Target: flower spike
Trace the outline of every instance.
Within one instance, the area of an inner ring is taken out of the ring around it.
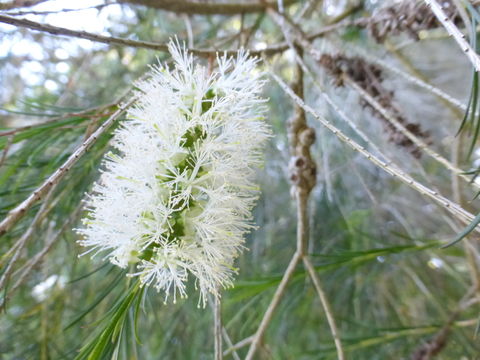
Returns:
[[[251,210],[257,198],[257,188],[253,181],[255,167],[262,165],[262,150],[270,130],[263,120],[264,102],[260,95],[264,83],[256,67],[258,61],[241,50],[235,58],[217,56],[218,69],[209,74],[206,67],[195,65],[193,57],[178,42],[170,41],[169,48],[175,64],[172,70],[164,66],[153,67],[149,78],[137,84],[139,100],[129,112],[129,117],[115,133],[113,140],[113,151],[105,156],[102,175],[87,198],[87,214],[83,221],[85,226],[77,231],[84,237],[78,243],[90,248],[87,252],[107,252],[107,258],[113,263],[123,268],[135,263],[136,270],[129,276],[138,276],[145,286],[152,286],[165,293],[165,302],[171,293],[175,302],[177,296],[186,297],[186,281],[192,275],[200,292],[200,301],[204,306],[209,292],[219,297],[218,288],[231,286],[234,273],[233,262],[243,249],[244,237],[251,228]]]

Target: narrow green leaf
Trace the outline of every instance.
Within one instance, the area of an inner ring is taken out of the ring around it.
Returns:
[[[142,301],[144,296],[146,296],[145,289],[146,288],[142,287],[139,295],[136,300],[135,308],[134,313],[133,330],[135,339],[138,344],[141,344],[140,338],[138,334],[138,319],[140,311]]]
[[[447,244],[442,246],[441,248],[446,248],[451,246],[457,243],[467,236],[470,232],[472,232],[475,228],[480,222],[480,212],[467,227],[459,234],[457,236],[453,241]]]
[[[70,328],[81,320],[89,313],[114,289],[121,279],[125,276],[125,272],[120,272],[117,277],[104,289],[93,303],[83,311],[73,320],[63,329],[66,330]]]
[[[124,320],[129,308],[135,299],[137,295],[141,293],[140,289],[141,289],[139,280],[137,281],[120,301],[115,304],[111,311],[112,315],[106,326],[99,336],[94,339],[82,348],[82,349],[75,359],[78,360],[84,359],[93,360],[103,359],[105,355],[112,348],[112,341],[116,340],[115,335],[114,337],[117,328]]]

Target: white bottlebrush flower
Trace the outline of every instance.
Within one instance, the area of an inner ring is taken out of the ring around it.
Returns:
[[[64,289],[66,282],[66,277],[62,275],[57,275],[55,274],[48,277],[48,278],[34,286],[31,292],[32,296],[39,302],[45,301],[50,295],[51,297],[56,285],[60,289]]]
[[[245,235],[251,228],[251,211],[259,191],[253,182],[254,168],[262,164],[262,147],[270,133],[262,117],[264,100],[259,97],[263,83],[255,68],[257,61],[241,50],[235,58],[217,57],[218,69],[209,74],[206,67],[194,64],[193,57],[183,48],[171,41],[169,48],[175,64],[171,71],[165,66],[154,67],[148,80],[137,83],[139,100],[129,112],[129,118],[115,134],[113,141],[114,151],[105,156],[103,173],[87,200],[87,215],[84,220],[85,227],[77,231],[84,236],[80,243],[94,253],[106,251],[110,261],[121,267],[136,263],[136,271],[130,276],[139,276],[143,285],[151,285],[165,292],[165,301],[170,294],[186,297],[185,284],[189,275],[193,275],[204,306],[208,292],[218,296],[218,288],[232,285],[233,262],[242,249]]]

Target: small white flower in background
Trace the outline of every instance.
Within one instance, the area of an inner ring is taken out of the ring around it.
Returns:
[[[66,277],[62,275],[60,276],[55,274],[50,276],[45,280],[41,282],[34,286],[31,293],[33,297],[34,297],[36,301],[41,302],[47,299],[51,294],[55,286],[61,289],[65,287],[66,281]]]
[[[103,173],[87,200],[87,215],[83,221],[86,226],[77,231],[84,236],[80,243],[95,253],[106,251],[110,261],[123,268],[136,263],[136,271],[129,276],[139,276],[143,285],[151,285],[165,292],[165,302],[169,295],[186,297],[186,280],[193,274],[204,307],[208,293],[218,296],[218,288],[232,286],[233,262],[243,248],[244,236],[251,228],[251,210],[257,198],[258,189],[253,182],[254,168],[262,165],[262,148],[270,132],[263,119],[264,99],[258,97],[264,84],[255,68],[258,61],[241,50],[235,58],[217,57],[218,69],[209,74],[206,67],[194,64],[193,57],[177,44],[170,42],[169,49],[175,64],[173,71],[161,66],[153,68],[149,79],[137,84],[139,100],[129,112],[129,118],[115,134],[113,142],[114,151],[105,156]]]

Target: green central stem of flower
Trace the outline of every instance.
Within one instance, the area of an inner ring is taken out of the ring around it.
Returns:
[[[188,130],[182,137],[182,146],[186,151],[186,156],[175,166],[176,170],[176,174],[171,171],[167,172],[166,176],[158,177],[161,184],[175,177],[179,174],[187,174],[189,177],[195,168],[195,164],[194,147],[197,142],[205,139],[207,135],[199,124],[198,125],[193,128]],[[181,237],[185,236],[185,212],[195,207],[195,201],[191,197],[187,200],[181,198],[174,206],[168,221],[169,222],[170,230],[166,236],[167,241],[170,243],[178,242]],[[209,110],[213,105],[215,94],[213,89],[209,89],[202,100],[202,114]],[[154,253],[154,249],[160,246],[157,242],[153,242],[143,251],[139,258],[145,260],[150,260]],[[176,198],[182,194],[182,190],[179,183],[177,188],[170,191],[169,198]],[[195,179],[200,178],[204,172],[201,167],[196,174]],[[153,214],[148,213],[142,215],[145,219],[154,218]]]

